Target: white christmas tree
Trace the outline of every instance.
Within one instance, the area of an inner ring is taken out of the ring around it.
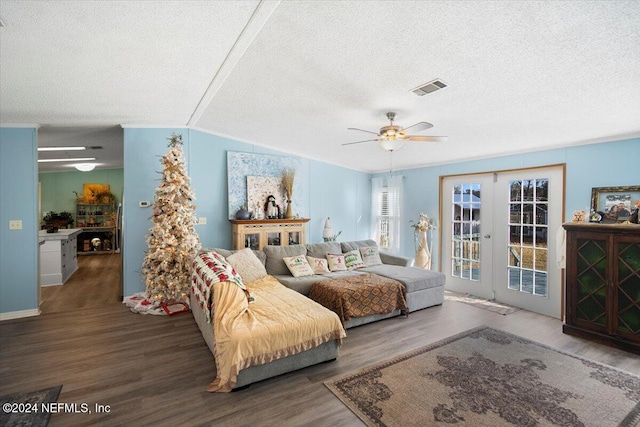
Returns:
[[[148,249],[142,267],[142,272],[145,278],[147,297],[155,303],[160,304],[172,302],[187,302],[189,293],[191,263],[201,246],[195,227],[196,222],[195,207],[191,202],[195,199],[185,167],[182,144],[182,136],[174,134],[169,139],[169,151],[161,160],[163,167],[161,183],[156,190],[152,216],[153,225],[147,238]]]

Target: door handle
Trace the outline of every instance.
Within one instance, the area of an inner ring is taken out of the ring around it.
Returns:
[[[485,234],[483,237],[486,239],[490,239],[491,237],[491,235],[489,234]]]

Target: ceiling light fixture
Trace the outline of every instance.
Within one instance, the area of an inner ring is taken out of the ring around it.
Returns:
[[[38,159],[39,164],[40,163],[55,162],[76,162],[80,161],[80,162],[97,160],[96,159],[95,157],[88,157],[84,158],[70,158],[50,159]]]
[[[96,164],[92,163],[78,163],[80,164],[75,164],[74,166],[77,170],[85,172],[91,171],[96,168]]]
[[[379,141],[379,144],[382,149],[386,151],[392,152],[398,150],[402,148],[405,142],[404,140],[398,139],[384,139]]]
[[[73,151],[86,150],[86,147],[82,146],[66,146],[64,147],[38,147],[38,151],[48,152],[49,151]]]

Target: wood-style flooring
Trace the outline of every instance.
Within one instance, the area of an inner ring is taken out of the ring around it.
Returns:
[[[59,413],[51,415],[50,426],[294,426],[363,426],[362,422],[323,385],[323,381],[376,363],[480,325],[491,326],[640,375],[640,356],[563,334],[560,321],[523,310],[505,316],[458,302],[446,301],[444,305],[411,313],[408,318],[398,317],[349,329],[337,361],[318,365],[260,382],[235,393],[206,393],[206,387],[216,374],[213,358],[190,313],[171,317],[134,314],[121,303],[47,313],[41,316],[0,322],[0,395],[63,385],[58,402],[88,404],[93,413]],[[108,405],[109,413],[95,413],[94,404]]]
[[[42,287],[40,309],[43,314],[59,312],[82,308],[96,308],[111,304],[120,304],[122,300],[121,281],[121,253],[88,255],[78,256],[78,269],[63,285]]]

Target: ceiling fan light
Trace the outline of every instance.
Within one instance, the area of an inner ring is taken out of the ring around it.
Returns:
[[[379,144],[382,149],[386,151],[392,152],[398,150],[402,148],[404,144],[404,140],[398,139],[384,139],[379,141]]]
[[[92,171],[94,168],[95,170],[96,164],[94,163],[82,163],[78,164],[75,164],[74,166],[77,170],[85,172]]]

